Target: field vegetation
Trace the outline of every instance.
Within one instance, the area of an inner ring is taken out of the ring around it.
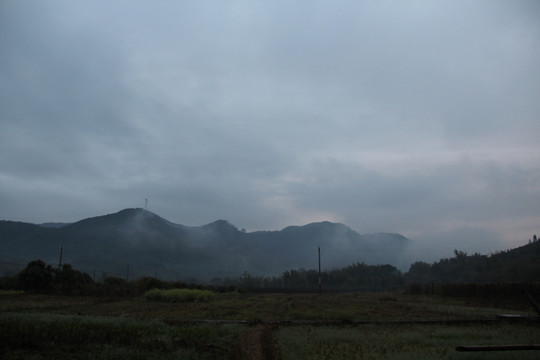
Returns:
[[[477,344],[540,343],[540,328],[538,322],[533,320],[515,322],[497,321],[497,315],[510,313],[525,316],[535,316],[525,297],[522,301],[507,301],[389,293],[265,294],[230,292],[214,293],[211,301],[166,302],[148,300],[147,296],[72,296],[24,293],[0,293],[0,358],[5,359],[35,358],[46,359],[256,359],[406,359],[419,358],[428,359],[515,358],[516,353],[478,354],[459,353],[455,351],[456,346]],[[520,359],[537,358],[538,352],[520,352]],[[260,350],[258,354],[253,355],[253,347]]]
[[[98,283],[88,276],[66,264],[56,269],[39,260],[32,262],[16,276],[2,279],[0,283],[0,359],[198,359],[267,359],[280,360],[304,358],[315,359],[510,359],[519,356],[514,352],[480,353],[463,353],[455,351],[457,346],[474,345],[540,344],[540,320],[529,300],[533,298],[540,299],[540,285],[534,282],[466,283],[407,283],[402,290],[372,292],[346,291],[325,287],[320,295],[317,286],[309,286],[313,272],[287,272],[294,284],[311,278],[299,288],[288,286],[272,291],[272,287],[226,286],[207,286],[177,282],[167,282],[150,277],[131,280],[109,277]],[[354,273],[362,278],[373,277],[372,286],[386,284],[386,274],[400,275],[385,267],[367,267],[360,264],[344,269],[344,279]],[[538,351],[519,352],[521,359],[538,359]],[[502,319],[500,314],[512,314]],[[243,280],[252,281],[248,274]]]

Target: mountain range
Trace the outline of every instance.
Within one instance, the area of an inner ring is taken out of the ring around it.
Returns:
[[[201,226],[187,226],[173,223],[149,211],[138,208],[122,210],[116,213],[84,219],[71,224],[55,223],[34,224],[10,221],[0,221],[0,261],[3,265],[22,264],[37,258],[51,264],[58,264],[62,255],[62,262],[87,272],[133,278],[144,276],[155,276],[165,279],[192,279],[209,280],[215,277],[236,277],[245,272],[255,275],[273,276],[289,269],[314,269],[318,267],[317,247],[321,249],[322,269],[332,269],[360,262],[368,264],[397,264],[410,241],[402,235],[389,233],[360,234],[343,224],[328,222],[318,222],[300,226],[290,226],[278,231],[265,231],[245,232],[223,219]]]

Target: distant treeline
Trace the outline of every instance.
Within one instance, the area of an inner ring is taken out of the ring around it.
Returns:
[[[130,281],[112,276],[107,276],[100,282],[96,282],[86,273],[73,269],[71,265],[65,264],[58,268],[53,267],[40,260],[35,260],[27,264],[26,268],[14,276],[0,278],[0,290],[20,290],[29,293],[69,295],[114,296],[138,296],[152,289],[171,289],[175,288],[182,289],[188,288],[193,289],[208,289],[218,292],[234,291],[239,290],[233,286],[227,287],[205,286],[200,284],[180,282],[164,281],[151,277],[144,277]]]
[[[236,280],[230,279],[214,279],[213,283],[217,285],[235,284],[241,288],[254,289],[258,291],[265,289],[277,289],[305,291],[309,290],[314,291],[318,291],[319,287],[319,280],[322,289],[326,290],[343,291],[363,291],[368,292],[391,291],[398,291],[404,288],[404,278],[401,272],[393,266],[389,265],[367,265],[362,263],[358,263],[343,268],[334,270],[321,272],[320,277],[318,271],[301,269],[295,270],[287,270],[281,276],[275,277],[269,277],[255,276],[245,273]]]
[[[217,291],[243,290],[252,291],[319,291],[319,284],[323,291],[360,291],[367,292],[400,291],[405,289],[409,293],[451,296],[493,296],[503,294],[515,294],[520,285],[515,287],[499,284],[540,284],[540,243],[535,236],[533,241],[519,248],[486,256],[478,254],[468,255],[464,252],[455,250],[454,257],[440,260],[432,264],[417,262],[411,265],[409,271],[403,274],[393,265],[369,265],[358,263],[339,269],[320,272],[314,270],[296,269],[284,271],[280,276],[269,277],[252,275],[246,272],[235,278],[214,278],[209,285],[198,285],[179,281],[167,282],[151,277],[145,277],[130,281],[118,277],[108,276],[97,282],[86,273],[74,269],[68,264],[54,268],[40,260],[32,261],[18,274],[0,279],[0,289],[11,289],[35,292],[75,295],[102,294],[137,295],[152,288],[207,288]],[[532,285],[527,288],[536,288]]]
[[[535,283],[540,283],[540,244],[535,235],[533,240],[526,245],[515,249],[496,253],[489,256],[477,254],[469,255],[462,251],[454,250],[454,257],[440,260],[432,264],[417,262],[411,265],[409,271],[403,274],[396,267],[389,265],[368,265],[361,263],[354,264],[340,269],[322,272],[320,278],[323,289],[339,291],[394,291],[417,285],[454,284]],[[269,277],[255,276],[245,273],[237,279],[213,279],[214,283],[218,285],[232,284],[251,289],[317,289],[319,282],[319,273],[314,270],[300,270],[287,270],[279,277]],[[437,290],[436,294],[446,294],[447,292]],[[488,286],[482,293],[489,293]],[[423,290],[426,294],[430,290]]]
[[[210,285],[205,285],[175,281],[165,281],[152,277],[145,277],[129,281],[125,279],[107,275],[101,282],[95,282],[90,275],[72,268],[70,264],[65,264],[58,268],[53,267],[40,260],[29,262],[26,267],[15,276],[0,278],[0,289],[21,290],[32,293],[43,293],[69,295],[139,295],[150,289],[189,288],[209,289],[217,292],[234,291],[259,291],[266,290],[301,292],[317,291],[319,282],[319,273],[314,270],[288,270],[278,277],[268,277],[252,276],[246,272],[235,279],[227,278],[215,278]],[[356,264],[337,270],[321,272],[321,284],[325,290],[362,291],[397,291],[402,289],[404,279],[401,273],[394,267],[390,265],[382,265],[370,266],[363,264]]]

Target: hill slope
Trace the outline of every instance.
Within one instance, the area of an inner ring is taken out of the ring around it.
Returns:
[[[540,241],[536,241],[526,245],[489,256],[477,254],[469,255],[460,251],[455,251],[455,257],[448,259],[442,259],[432,264],[417,262],[411,265],[409,272],[405,275],[408,282],[424,284],[437,283],[467,283],[471,282],[478,283],[511,282],[540,282]]]
[[[335,268],[358,262],[372,264],[396,262],[409,241],[401,235],[382,233],[361,235],[343,224],[327,222],[314,223],[302,226],[291,226],[279,231],[260,231],[248,233],[239,230],[227,221],[221,220],[198,227],[189,227],[172,223],[151,212],[141,209],[125,209],[116,213],[84,219],[75,223],[54,227],[4,221],[0,221],[0,239],[1,261],[23,263],[35,259],[41,259],[50,263],[57,263],[59,259],[59,248],[63,247],[63,261],[90,272],[95,270],[118,276],[127,276],[129,265],[130,277],[149,275],[172,279],[194,277],[205,279],[220,276],[235,277],[245,271],[258,275],[275,275],[292,268],[317,268],[317,247],[321,247],[324,268]]]

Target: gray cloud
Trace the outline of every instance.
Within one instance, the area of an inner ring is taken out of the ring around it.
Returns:
[[[395,3],[257,2],[249,1],[148,4],[144,2],[54,1],[43,3],[1,1],[0,6],[0,199],[0,218],[35,222],[69,221],[144,204],[144,198],[150,198],[151,209],[170,220],[196,226],[222,217],[248,230],[275,229],[316,220],[341,221],[361,232],[394,231],[416,239],[459,236],[482,245],[485,233],[494,234],[494,244],[523,244],[540,220],[539,206],[540,149],[537,142],[540,89],[540,8],[535,1],[459,1]]]

